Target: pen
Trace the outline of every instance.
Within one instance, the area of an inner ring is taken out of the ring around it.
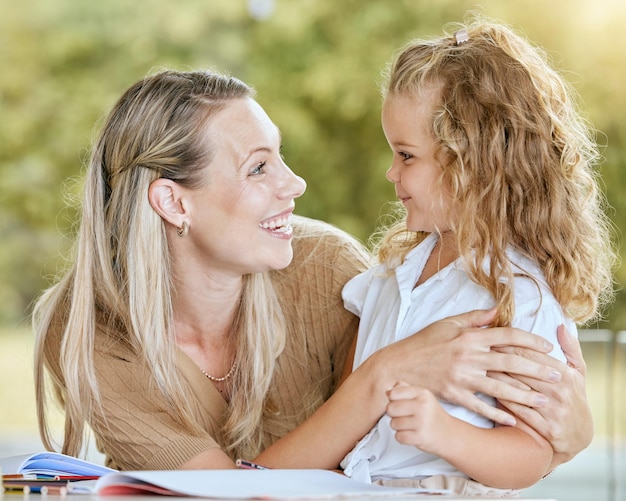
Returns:
[[[99,475],[95,476],[81,475],[56,475],[55,477],[54,475],[54,480],[80,481],[87,480],[96,480],[100,478],[100,476]]]
[[[57,486],[43,486],[40,488],[40,492],[42,495],[53,494],[60,495],[64,497],[67,493],[68,492],[67,487]]]
[[[39,479],[38,479],[10,479],[6,480],[3,480],[3,487],[12,486],[24,486],[35,487],[50,486],[54,485],[59,486],[67,486],[68,480]]]
[[[6,493],[22,493],[25,495],[29,494],[31,492],[31,488],[28,486],[16,486],[6,485],[7,484],[3,485],[3,492]]]
[[[64,496],[67,494],[67,487],[58,485],[52,486],[43,485],[43,486],[15,485],[6,485],[2,486],[5,493],[21,493],[25,495],[32,493],[39,493],[43,495],[54,494]]]
[[[237,459],[235,464],[237,468],[244,469],[250,469],[265,470],[270,469],[270,468],[242,459]]]

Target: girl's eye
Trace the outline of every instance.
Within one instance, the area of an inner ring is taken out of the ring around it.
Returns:
[[[250,173],[250,175],[258,175],[263,173],[263,170],[266,164],[266,162],[260,162]]]
[[[407,160],[413,157],[411,156],[413,155],[401,151],[397,153],[402,157],[403,160]]]

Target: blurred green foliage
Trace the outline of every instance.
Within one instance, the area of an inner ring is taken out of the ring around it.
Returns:
[[[390,156],[379,124],[380,102],[378,87],[381,71],[395,50],[411,38],[439,34],[444,23],[462,20],[466,12],[477,7],[476,2],[461,0],[136,0],[107,0],[103,3],[81,0],[2,0],[0,22],[0,177],[0,274],[0,324],[14,325],[26,321],[32,300],[63,266],[61,255],[67,255],[77,215],[75,200],[79,194],[81,170],[88,152],[95,124],[129,85],[154,69],[169,67],[178,69],[210,68],[233,74],[256,86],[260,101],[283,132],[283,152],[290,166],[308,181],[308,192],[297,202],[299,213],[329,221],[366,240],[394,194],[384,175]],[[598,130],[605,157],[602,174],[617,227],[626,228],[622,192],[626,186],[626,95],[624,91],[626,38],[622,36],[626,7],[620,0],[520,0],[513,2],[483,0],[479,9],[487,16],[508,22],[545,48],[582,97],[584,108]],[[626,323],[625,297],[621,292],[605,326],[624,330]],[[626,270],[623,266],[616,275],[619,283],[626,281]]]

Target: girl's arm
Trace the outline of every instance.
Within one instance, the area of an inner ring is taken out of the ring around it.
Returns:
[[[388,392],[389,400],[387,413],[391,419],[391,426],[396,432],[396,439],[401,443],[417,447],[422,450],[439,456],[476,481],[492,487],[506,489],[521,489],[529,486],[541,479],[552,459],[553,449],[546,440],[522,422],[513,427],[480,428],[451,416],[441,406],[434,395],[427,389],[400,383]]]

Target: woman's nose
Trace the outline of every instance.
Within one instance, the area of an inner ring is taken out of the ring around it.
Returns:
[[[302,177],[298,176],[285,164],[284,165],[286,170],[284,179],[277,191],[279,198],[299,198],[305,191],[307,186],[305,181]]]

